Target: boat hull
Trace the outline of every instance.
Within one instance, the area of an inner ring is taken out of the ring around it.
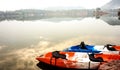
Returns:
[[[112,61],[112,60],[120,60],[120,55],[119,54],[104,54],[104,53],[96,53],[96,54],[91,54],[91,53],[83,53],[83,52],[59,52],[59,54],[56,54],[56,51],[55,51],[55,55],[53,55],[53,52],[46,53],[45,55],[40,56],[36,58],[39,61],[53,66],[52,66],[61,67],[61,68],[75,68],[75,69],[97,69],[101,65],[101,63],[105,63],[105,62]],[[65,55],[65,58],[63,57],[63,55]],[[56,57],[54,56],[57,55]],[[58,55],[60,55],[58,56]],[[61,56],[62,55],[62,56]],[[60,57],[59,56],[60,56]]]
[[[60,54],[64,54],[68,57],[65,57],[68,59],[63,59],[59,58],[57,59],[52,57],[52,53],[50,53],[52,52],[48,53],[44,56],[40,57],[37,57],[36,59],[41,62],[54,66],[56,66],[62,68],[67,68],[82,69],[97,69],[100,64],[100,62],[93,62],[89,60],[89,57],[87,53],[81,53],[77,52],[79,53],[75,52],[77,53],[71,52],[60,52]]]

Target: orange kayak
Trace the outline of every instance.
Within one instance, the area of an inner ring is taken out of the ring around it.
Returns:
[[[58,67],[64,68],[68,68],[83,69],[94,69],[98,68],[101,63],[106,62],[112,60],[120,60],[120,55],[118,54],[103,54],[101,53],[91,54],[79,52],[62,52],[56,51],[54,52],[49,52],[43,55],[36,58],[38,61],[51,65]]]

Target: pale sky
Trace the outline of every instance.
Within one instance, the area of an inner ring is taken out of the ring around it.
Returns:
[[[110,1],[112,0],[0,0],[0,11],[12,10],[27,9],[42,9],[52,7],[80,7],[78,6],[83,7],[89,9],[100,7],[109,2]]]

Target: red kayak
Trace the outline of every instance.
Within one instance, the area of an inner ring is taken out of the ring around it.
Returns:
[[[68,68],[83,69],[94,69],[98,68],[101,63],[106,62],[112,60],[120,60],[120,55],[118,54],[105,54],[101,53],[91,54],[79,52],[62,52],[57,51],[53,52],[50,52],[36,58],[38,61],[51,65],[58,67],[64,68]]]

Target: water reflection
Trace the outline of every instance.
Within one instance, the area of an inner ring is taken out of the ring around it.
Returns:
[[[118,14],[118,18],[120,21],[120,10],[119,8]]]
[[[119,17],[103,17],[99,18],[101,19],[110,25],[114,26],[115,25],[120,25],[120,22]]]
[[[37,68],[36,63],[37,65],[38,61],[34,59],[38,56],[45,53],[49,51],[59,50],[63,50],[65,48],[69,47],[69,46],[78,44],[82,41],[84,41],[89,44],[102,45],[107,44],[107,43],[119,45],[120,35],[120,28],[119,23],[120,21],[116,18],[118,17],[105,17],[101,16],[100,19],[96,19],[95,17],[79,18],[55,18],[45,19],[34,21],[15,21],[17,20],[11,21],[4,21],[0,22],[0,64],[0,70],[40,70],[38,66]],[[110,25],[112,25],[117,25],[114,27]]]
[[[61,68],[53,66],[40,62],[38,63],[37,64],[37,65],[40,69],[45,70],[91,70],[89,69],[73,69]],[[91,69],[94,70],[98,70],[96,69]]]
[[[6,21],[4,20],[11,21],[15,20],[18,21],[36,21],[40,20],[47,21],[58,22],[63,21],[63,19],[67,21],[73,20],[77,19],[75,20],[81,20],[85,18],[91,17],[92,18],[100,19],[106,22],[111,25],[119,25],[120,23],[120,10],[118,9],[105,9],[98,8],[94,9],[88,9],[72,10],[64,10],[60,11],[58,10],[54,11],[46,10],[30,10],[32,9],[24,10],[11,11],[5,12],[0,12],[0,21]]]

